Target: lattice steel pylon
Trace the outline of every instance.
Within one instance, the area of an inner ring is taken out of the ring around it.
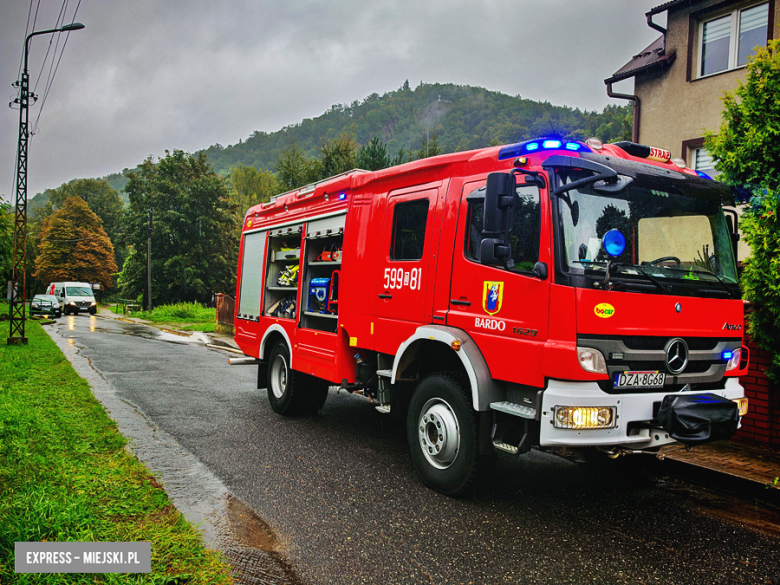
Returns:
[[[29,90],[28,56],[30,39],[34,36],[59,32],[68,32],[85,28],[82,23],[72,22],[59,28],[33,32],[27,35],[25,39],[23,65],[19,97],[12,102],[20,105],[20,119],[18,145],[14,230],[14,240],[12,264],[12,278],[10,290],[10,305],[9,310],[10,322],[8,344],[27,344],[28,339],[25,335],[26,305],[27,193],[27,167],[29,136],[28,115],[29,101],[38,99]]]
[[[25,65],[21,79],[19,96],[14,102],[19,104],[20,110],[20,117],[16,177],[16,188],[12,268],[12,278],[10,292],[10,305],[9,309],[10,323],[9,334],[7,344],[26,344],[28,340],[25,335],[26,309],[26,280],[27,218],[27,160],[29,136],[28,119],[29,101],[31,97],[29,90],[29,75]]]

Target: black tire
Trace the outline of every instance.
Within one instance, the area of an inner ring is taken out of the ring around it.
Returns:
[[[97,311],[96,307],[91,307],[88,311],[90,315],[96,315]]]
[[[63,311],[63,313],[66,317],[67,316],[70,314],[70,311],[68,307],[66,306]]]
[[[456,496],[464,494],[472,490],[478,479],[484,479],[495,459],[494,455],[479,455],[478,415],[473,410],[465,393],[468,383],[459,376],[446,372],[429,375],[421,382],[412,397],[407,418],[407,436],[413,462],[420,477],[428,486],[447,495]]]
[[[271,407],[276,413],[287,416],[304,413],[316,413],[324,404],[327,398],[328,384],[324,381],[290,369],[290,354],[286,344],[282,341],[278,341],[271,350],[267,371],[267,388],[268,396]]]

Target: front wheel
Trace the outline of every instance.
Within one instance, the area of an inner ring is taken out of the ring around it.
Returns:
[[[458,376],[448,373],[439,373],[425,377],[412,396],[407,419],[407,436],[413,462],[418,473],[424,482],[434,489],[448,495],[461,495],[470,490],[478,478],[484,477],[494,457],[479,454],[478,427],[478,418],[468,402],[465,392],[466,382]]]
[[[323,381],[290,368],[290,354],[286,344],[279,340],[271,350],[267,372],[267,390],[270,404],[274,412],[283,415],[292,415],[307,412],[316,413],[324,404],[327,398],[328,388],[327,383]]]

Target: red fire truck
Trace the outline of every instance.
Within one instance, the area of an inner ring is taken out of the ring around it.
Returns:
[[[355,170],[281,195],[246,212],[241,239],[234,338],[246,356],[238,362],[258,364],[258,388],[266,388],[272,409],[282,416],[322,408],[331,385],[369,397],[379,411],[405,420],[412,458],[422,480],[436,490],[455,495],[469,489],[494,459],[497,450],[520,455],[533,448],[575,447],[603,450],[609,455],[655,450],[674,441],[695,444],[731,436],[748,406],[738,376],[747,370],[747,350],[743,345],[743,308],[736,272],[736,214],[730,189],[670,158],[669,152],[629,142],[606,144],[548,138],[425,159],[375,172]]]

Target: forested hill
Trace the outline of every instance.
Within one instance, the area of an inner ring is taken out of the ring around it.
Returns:
[[[631,106],[607,106],[602,113],[588,111],[510,96],[481,88],[449,84],[421,84],[413,90],[406,82],[400,89],[382,95],[374,94],[348,105],[336,104],[319,117],[305,120],[272,133],[255,132],[246,140],[227,147],[217,144],[204,150],[217,173],[227,176],[232,166],[246,165],[273,172],[278,154],[294,142],[310,157],[316,156],[323,141],[351,131],[359,145],[364,145],[375,136],[387,143],[387,152],[394,157],[400,149],[418,149],[426,136],[432,138],[435,130],[438,145],[443,153],[480,148],[490,145],[511,143],[543,135],[558,134],[568,138],[583,139],[594,135],[606,142],[631,138]]]

